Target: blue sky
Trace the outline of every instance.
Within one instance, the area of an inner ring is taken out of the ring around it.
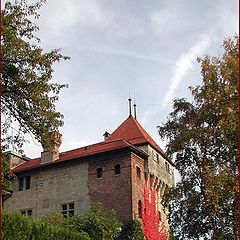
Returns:
[[[40,37],[42,46],[46,51],[55,48],[62,48],[62,53],[71,57],[71,60],[54,65],[55,73],[52,81],[69,84],[69,88],[62,91],[57,106],[58,110],[64,114],[64,126],[59,130],[63,135],[63,142],[60,150],[64,151],[101,141],[105,131],[112,132],[128,115],[128,101],[129,89],[136,99],[138,120],[158,144],[164,149],[166,143],[158,137],[156,126],[166,121],[168,115],[171,111],[172,99],[178,97],[191,97],[187,86],[201,84],[200,66],[195,59],[206,54],[217,56],[222,52],[221,46],[224,38],[238,33],[238,0],[204,0],[200,1],[194,0],[123,0],[119,1],[107,0],[48,0],[41,10],[41,16],[37,23],[40,27],[40,31],[36,34]],[[39,156],[42,149],[39,143],[30,143],[24,147],[27,156],[34,157]]]

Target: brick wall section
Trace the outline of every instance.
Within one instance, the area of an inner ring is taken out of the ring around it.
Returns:
[[[133,153],[131,155],[131,168],[132,186],[132,209],[133,219],[137,219],[140,220],[139,218],[139,214],[138,205],[139,199],[143,204],[143,199],[144,181],[144,160],[140,157]],[[141,168],[140,169],[140,179],[137,175],[137,167]]]
[[[92,203],[100,202],[103,206],[105,210],[109,210],[114,209],[116,212],[119,220],[132,220],[132,201],[131,170],[131,156],[130,149],[126,149],[125,151],[120,151],[111,154],[105,155],[100,156],[89,162],[89,171],[88,184],[91,204]],[[117,163],[121,165],[121,175],[115,175],[114,171],[114,167]],[[103,175],[101,179],[97,179],[96,174],[96,168],[103,168]]]

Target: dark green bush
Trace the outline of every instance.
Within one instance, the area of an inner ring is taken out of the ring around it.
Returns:
[[[118,240],[144,240],[144,235],[142,230],[141,225],[139,221],[135,220],[136,221],[131,221],[125,222],[122,228],[122,230],[120,234],[117,239]]]
[[[17,213],[7,213],[3,210],[2,219],[2,239],[5,240],[91,240],[87,233],[79,232],[75,232],[67,228],[64,228],[60,226],[50,225],[41,221],[35,221],[28,217],[21,215]]]
[[[115,239],[119,234],[121,230],[122,223],[117,220],[116,217],[115,212],[113,211],[104,212],[100,204],[94,204],[86,213],[81,216],[75,216],[68,219],[67,218],[67,222],[66,227],[70,228],[72,230],[81,232],[82,231],[86,232],[90,236],[91,240],[108,240]]]

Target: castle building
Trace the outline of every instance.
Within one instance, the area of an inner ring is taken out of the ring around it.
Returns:
[[[57,133],[55,137],[54,148],[50,149],[45,148],[41,154],[41,157],[34,159],[22,159],[19,156],[19,162],[14,158],[14,164],[13,171],[17,177],[13,184],[13,195],[4,201],[4,208],[11,212],[20,212],[24,214],[30,215],[35,219],[40,218],[50,212],[58,210],[65,216],[71,216],[81,214],[88,210],[92,203],[101,203],[105,210],[115,209],[118,219],[125,221],[139,219],[146,228],[150,217],[148,212],[149,204],[154,204],[154,213],[156,209],[159,223],[159,231],[161,223],[168,230],[168,224],[161,201],[162,195],[166,187],[172,187],[174,183],[174,176],[173,174],[174,166],[170,159],[168,159],[163,151],[144,129],[132,114],[111,134],[106,132],[104,135],[104,141],[91,145],[59,153],[59,149],[61,142],[61,134]],[[154,196],[150,196],[154,192]]]

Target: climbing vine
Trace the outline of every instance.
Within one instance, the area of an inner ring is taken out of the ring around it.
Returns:
[[[143,207],[142,217],[143,229],[146,240],[167,240],[168,238],[168,232],[166,228],[162,222],[161,221],[160,217],[160,213],[158,212],[156,207],[157,203],[157,190],[155,185],[151,187],[151,184],[149,179],[145,181],[144,186]]]

